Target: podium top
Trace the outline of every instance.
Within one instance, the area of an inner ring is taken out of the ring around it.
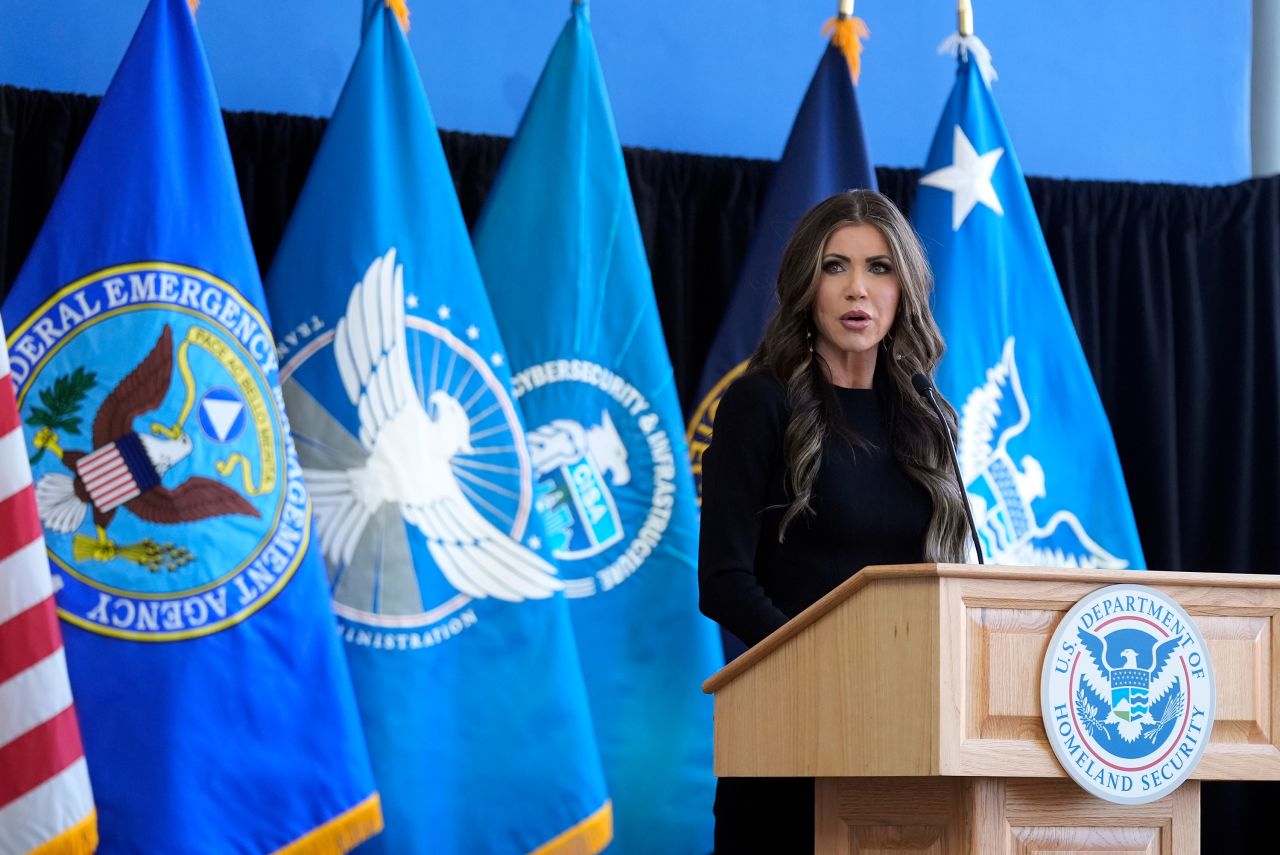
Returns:
[[[907,565],[877,565],[864,568],[746,652],[707,679],[702,686],[704,693],[714,694],[805,629],[862,589],[878,581],[917,578],[954,578],[996,581],[1065,582],[1105,585],[1116,584],[1139,584],[1161,587],[1177,586],[1248,589],[1280,589],[1280,575],[1128,570],[1107,570],[1088,568],[1031,567],[997,565],[924,563]]]

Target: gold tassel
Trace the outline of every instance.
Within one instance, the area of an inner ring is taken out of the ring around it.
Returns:
[[[188,0],[188,4],[192,15],[195,16],[197,12],[200,5],[200,0]]]
[[[28,855],[91,855],[97,848],[99,841],[96,820],[96,809],[84,818],[54,838],[30,851]]]
[[[846,57],[853,82],[857,84],[860,74],[860,56],[862,49],[861,40],[868,38],[870,34],[868,27],[861,18],[849,16],[840,16],[827,20],[822,32],[824,36],[830,35],[832,42]]]
[[[409,19],[410,15],[406,0],[385,0],[387,7],[390,8],[395,15],[400,25],[403,32],[407,34],[410,28],[410,23]]]

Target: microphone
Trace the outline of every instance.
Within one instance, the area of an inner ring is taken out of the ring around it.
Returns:
[[[949,458],[956,481],[959,487],[971,536],[976,552],[978,564],[985,564],[981,545],[972,516],[967,494],[958,464],[958,459],[950,429],[935,396],[933,384],[924,373],[918,372],[912,375],[912,384],[918,394],[930,402],[938,418],[947,442]]]

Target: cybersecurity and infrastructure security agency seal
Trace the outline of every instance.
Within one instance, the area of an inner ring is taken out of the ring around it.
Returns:
[[[161,262],[143,262],[103,270],[62,288],[15,328],[9,340],[20,411],[34,448],[32,465],[38,509],[59,590],[57,604],[64,619],[93,632],[141,641],[167,641],[205,635],[238,623],[275,597],[292,575],[307,547],[310,515],[301,473],[283,425],[275,352],[264,318],[234,287],[198,269]]]
[[[1064,770],[1086,790],[1104,800],[1124,804],[1140,804],[1159,799],[1176,789],[1193,771],[1207,746],[1215,715],[1215,682],[1206,644],[1197,626],[1177,603],[1157,590],[1139,585],[1116,585],[1094,591],[1075,605],[1056,628],[1043,663],[1041,695],[1042,713],[1048,739]]]
[[[537,509],[542,513],[553,554],[558,559],[567,597],[588,597],[614,589],[634,576],[659,546],[671,521],[676,498],[676,468],[672,443],[647,398],[623,376],[604,366],[582,359],[555,359],[524,368],[513,376],[513,389],[529,413],[565,410],[564,417],[529,422],[529,442],[537,484]],[[573,400],[572,413],[560,403]]]

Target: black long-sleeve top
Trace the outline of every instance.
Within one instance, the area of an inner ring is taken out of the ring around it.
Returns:
[[[716,415],[712,440],[702,459],[703,500],[699,559],[700,605],[704,613],[751,647],[862,568],[869,565],[920,562],[932,506],[928,492],[910,478],[889,449],[885,407],[874,390],[834,388],[844,423],[871,446],[857,449],[833,430],[824,441],[820,468],[812,494],[813,515],[794,518],[781,544],[777,530],[790,499],[783,458],[783,436],[789,417],[784,386],[771,375],[757,371],[737,379],[724,394]]]

